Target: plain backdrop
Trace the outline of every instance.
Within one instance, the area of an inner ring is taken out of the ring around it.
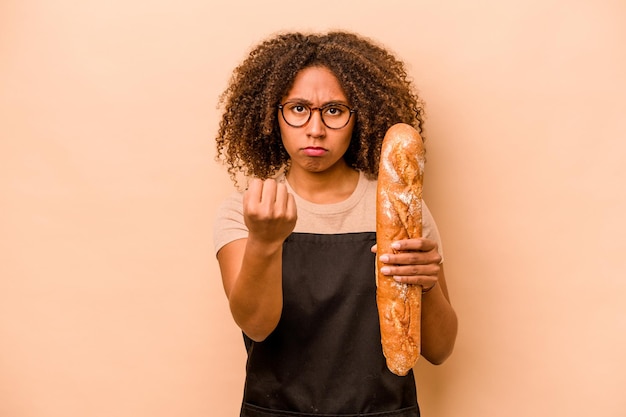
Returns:
[[[425,195],[443,237],[450,294],[460,322],[456,351],[444,365],[435,367],[422,360],[417,367],[418,390],[424,417],[542,416],[623,416],[626,412],[626,255],[626,195],[626,3],[622,0],[362,0],[329,2],[158,0],[3,0],[0,4],[0,417],[187,417],[239,415],[245,357],[241,335],[229,314],[212,246],[212,224],[218,202],[235,189],[222,167],[214,161],[214,140],[219,120],[218,99],[232,71],[254,44],[277,31],[347,29],[377,39],[404,60],[427,106],[427,162]]]

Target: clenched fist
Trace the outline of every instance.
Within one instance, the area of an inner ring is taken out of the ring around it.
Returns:
[[[288,193],[286,185],[273,179],[252,179],[243,197],[243,205],[244,221],[249,230],[249,235],[259,241],[274,242],[283,242],[293,230],[296,224],[297,214],[295,201],[292,194]]]

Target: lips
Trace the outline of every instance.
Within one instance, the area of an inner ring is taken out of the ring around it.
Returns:
[[[324,148],[320,147],[307,147],[303,149],[303,153],[307,156],[317,157],[322,156],[328,151]]]

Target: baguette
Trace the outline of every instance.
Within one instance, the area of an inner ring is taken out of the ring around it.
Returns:
[[[377,190],[376,229],[377,254],[391,253],[395,252],[391,247],[392,242],[403,239],[421,237],[422,233],[422,191],[425,154],[421,135],[411,125],[399,123],[388,129],[383,141],[380,160]],[[420,331],[422,286],[396,282],[392,277],[381,274],[380,269],[384,264],[377,257],[376,266],[376,293],[383,353],[389,370],[398,376],[404,376],[414,367],[420,357]]]

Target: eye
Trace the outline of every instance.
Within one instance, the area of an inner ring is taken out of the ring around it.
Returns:
[[[305,105],[298,103],[290,103],[290,104],[286,106],[286,109],[295,114],[307,114],[308,112],[308,107]]]
[[[342,115],[346,110],[343,106],[337,105],[330,105],[326,107],[324,107],[324,114],[329,116],[332,117],[338,117]]]

